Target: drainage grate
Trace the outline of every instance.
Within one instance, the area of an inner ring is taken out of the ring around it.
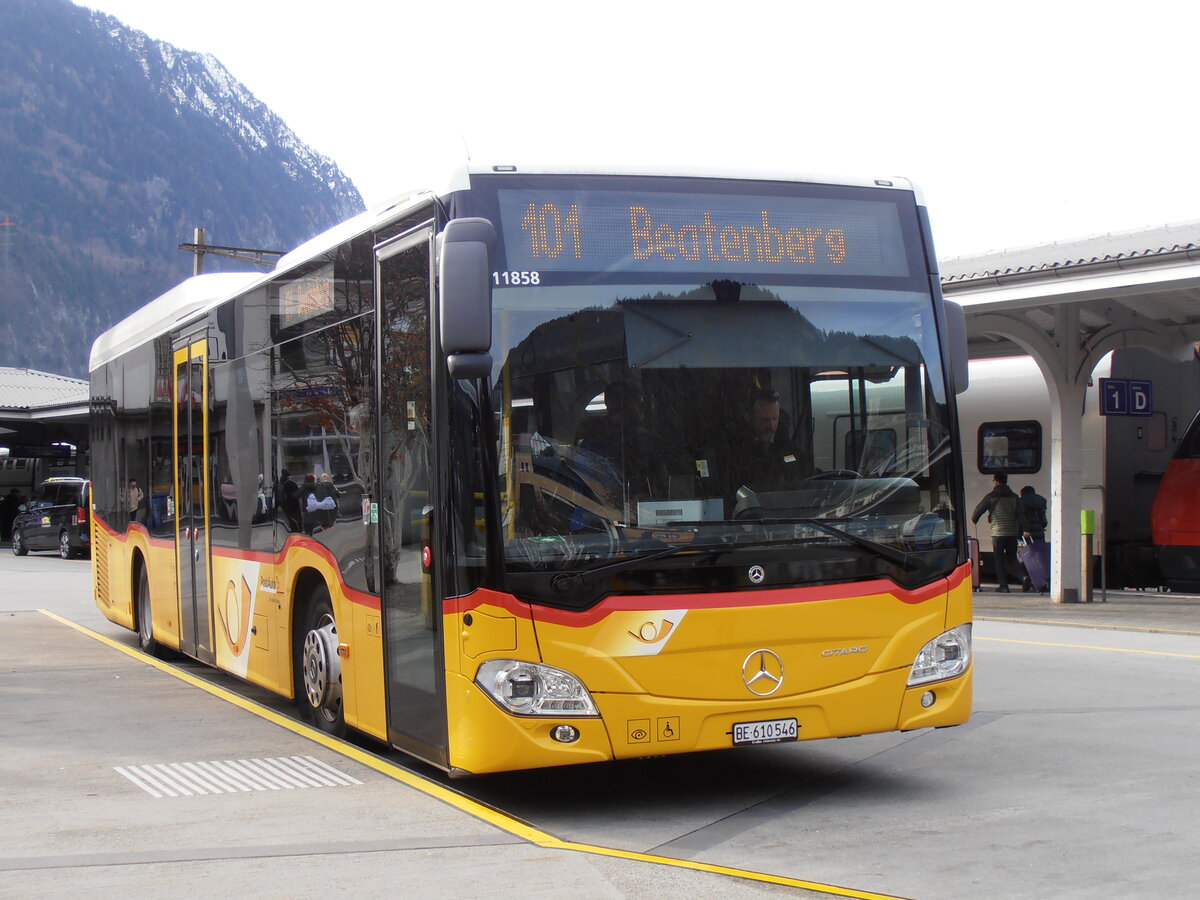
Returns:
[[[362,782],[311,756],[294,756],[286,758],[278,758],[123,766],[114,767],[117,772],[156,798],[259,791],[289,790],[362,784]]]

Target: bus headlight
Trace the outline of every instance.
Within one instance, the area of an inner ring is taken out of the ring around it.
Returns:
[[[580,680],[568,672],[545,665],[516,660],[497,659],[486,662],[479,668],[475,681],[500,706],[511,713],[528,716],[599,716],[598,711],[589,693]]]
[[[971,624],[966,624],[947,631],[925,645],[917,656],[912,666],[907,683],[909,687],[953,678],[963,674],[969,666],[971,655]]]

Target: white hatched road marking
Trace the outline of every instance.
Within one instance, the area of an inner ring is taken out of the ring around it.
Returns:
[[[116,766],[114,770],[155,798],[258,791],[269,791],[344,786],[364,783],[359,780],[312,756],[295,756],[288,758],[276,758],[188,763],[154,764],[139,766]]]

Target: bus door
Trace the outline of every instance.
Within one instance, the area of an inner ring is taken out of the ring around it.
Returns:
[[[207,532],[209,485],[208,455],[208,396],[207,337],[201,333],[189,335],[184,341],[177,342],[174,355],[175,375],[174,483],[176,540],[180,613],[180,650],[209,664],[215,664],[209,584],[209,553]]]
[[[432,386],[430,318],[432,228],[422,227],[376,247],[379,362],[379,525],[380,555],[389,741],[444,765],[448,757],[442,617],[433,561],[439,553],[434,509],[430,410]]]

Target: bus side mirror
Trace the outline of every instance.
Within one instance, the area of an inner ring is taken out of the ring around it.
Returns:
[[[483,218],[460,218],[449,221],[443,231],[439,261],[440,305],[439,327],[442,349],[446,355],[449,374],[456,379],[481,378],[491,374],[491,273],[490,256],[496,240],[495,230],[491,222]]]
[[[949,356],[951,374],[955,392],[961,394],[967,389],[969,382],[967,335],[964,308],[956,302],[945,301],[944,306],[947,325],[947,349]]]

